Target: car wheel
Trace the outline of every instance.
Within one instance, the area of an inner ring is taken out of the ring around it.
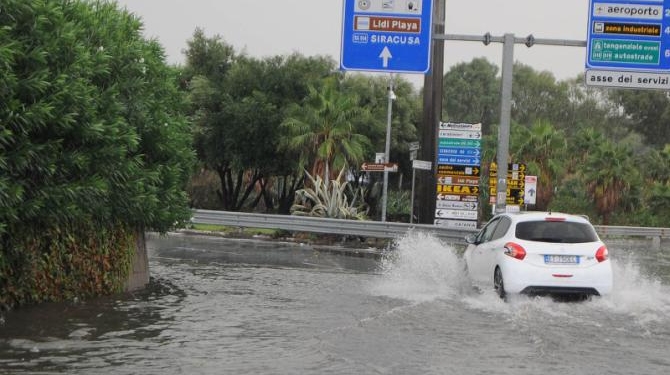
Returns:
[[[496,267],[495,271],[494,272],[494,288],[496,292],[501,299],[505,299],[506,295],[502,273],[499,267]]]

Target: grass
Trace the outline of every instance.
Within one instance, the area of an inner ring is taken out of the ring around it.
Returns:
[[[191,228],[195,230],[215,232],[220,232],[226,234],[231,234],[260,235],[276,236],[280,231],[276,229],[254,228],[243,228],[226,226],[222,225],[208,224],[192,224]]]

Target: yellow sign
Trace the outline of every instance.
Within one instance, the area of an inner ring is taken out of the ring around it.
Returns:
[[[459,195],[477,195],[480,190],[478,186],[451,185],[437,184],[437,193],[445,193]]]

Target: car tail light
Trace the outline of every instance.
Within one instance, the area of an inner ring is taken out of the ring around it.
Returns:
[[[545,221],[554,222],[561,222],[566,221],[566,218],[564,217],[545,217]]]
[[[504,245],[505,250],[504,251],[505,254],[509,256],[519,260],[523,260],[525,258],[526,254],[526,253],[525,249],[521,246],[517,244],[512,242],[509,242]]]
[[[595,256],[597,261],[600,262],[602,262],[608,259],[609,255],[608,250],[606,246],[601,246],[596,252]]]

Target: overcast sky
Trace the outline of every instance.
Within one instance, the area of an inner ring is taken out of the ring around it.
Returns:
[[[257,57],[284,55],[297,52],[307,56],[328,55],[339,61],[341,40],[342,8],[343,0],[116,0],[120,5],[142,18],[146,36],[158,39],[165,48],[169,63],[183,63],[184,59],[182,52],[197,26],[202,28],[208,36],[219,35],[238,50]],[[488,31],[496,37],[510,32],[521,38],[531,34],[538,38],[586,40],[589,0],[446,0],[446,33],[482,36]],[[537,70],[551,71],[557,79],[573,78],[584,72],[585,47],[561,47],[516,45],[514,52],[515,60],[531,66]],[[476,57],[485,57],[500,67],[502,52],[501,44],[484,45],[478,42],[465,42],[447,41],[445,45],[445,72],[456,63],[469,61]],[[402,75],[413,82],[423,82],[421,74]]]

